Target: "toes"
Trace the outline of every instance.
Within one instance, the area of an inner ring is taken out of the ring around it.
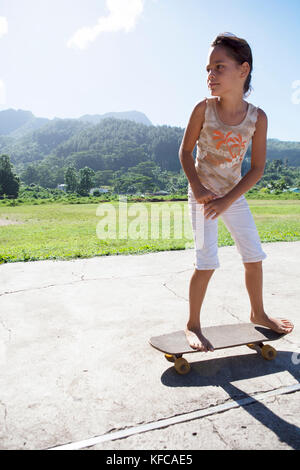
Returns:
[[[285,327],[281,327],[280,330],[280,332],[286,333],[290,333],[291,332],[293,328]]]
[[[203,346],[201,344],[197,343],[191,343],[190,346],[194,349],[201,351],[203,350]]]
[[[277,331],[280,333],[285,333],[285,334],[289,333],[293,330],[294,326],[290,321],[284,318],[278,318],[277,321],[278,326]],[[278,321],[279,319],[279,323]]]
[[[294,326],[289,320],[285,319],[281,319],[282,325],[281,324],[281,329],[285,331],[286,332],[291,332],[293,330]]]
[[[286,319],[282,318],[280,318],[281,322],[286,324],[287,326],[292,327],[293,325],[294,324],[290,321]]]

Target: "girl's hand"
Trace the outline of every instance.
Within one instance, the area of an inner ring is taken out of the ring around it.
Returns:
[[[217,197],[214,193],[207,189],[199,189],[194,194],[195,198],[199,204],[205,204]]]
[[[225,196],[218,198],[204,204],[204,217],[209,218],[213,220],[215,219],[226,210],[228,209],[228,208],[231,204]]]

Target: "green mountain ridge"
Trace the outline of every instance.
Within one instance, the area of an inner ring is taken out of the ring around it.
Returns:
[[[102,115],[99,114],[91,115],[86,114],[78,118],[68,118],[64,119],[56,117],[52,119],[37,117],[30,111],[20,110],[8,109],[6,110],[0,111],[0,136],[10,136],[20,138],[34,130],[38,130],[45,125],[51,122],[70,120],[88,122],[94,124],[98,124],[102,120],[111,117],[118,119],[126,119],[131,121],[148,125],[152,125],[152,124],[145,114],[137,111],[115,112],[106,113]]]
[[[78,170],[87,166],[95,171],[117,171],[121,169],[126,170],[143,162],[153,162],[163,171],[170,171],[177,172],[181,170],[178,152],[184,132],[184,128],[164,125],[160,126],[136,122],[130,119],[125,119],[127,113],[116,113],[120,118],[98,116],[83,116],[79,119],[61,119],[57,118],[50,120],[35,117],[30,111],[21,111],[8,110],[0,112],[0,154],[7,154],[18,172],[24,171],[30,164],[37,165],[45,164],[50,171],[54,168],[64,168],[71,164]],[[281,160],[293,167],[300,167],[300,142],[288,142],[277,139],[267,139],[267,160]],[[245,157],[249,164],[251,149],[251,144]]]

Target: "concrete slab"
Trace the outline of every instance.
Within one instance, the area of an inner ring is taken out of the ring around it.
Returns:
[[[70,261],[46,261],[0,265],[0,449],[44,449],[106,433],[113,429],[119,429],[205,408],[238,398],[294,384],[299,381],[300,336],[299,329],[299,274],[300,242],[263,244],[268,257],[264,262],[264,300],[266,312],[274,316],[287,317],[295,323],[295,331],[275,344],[279,354],[275,361],[267,362],[246,347],[190,355],[194,370],[187,376],[178,376],[162,354],[148,346],[148,337],[183,328],[187,319],[189,281],[193,271],[194,250],[187,250],[135,255],[112,256]],[[202,321],[206,326],[249,321],[250,306],[244,283],[244,268],[234,246],[219,249],[221,268],[216,271],[210,282],[202,310]],[[167,448],[208,448],[209,444],[204,432],[195,443],[194,434],[180,445],[178,437],[193,422],[173,426],[167,430],[154,431],[121,441],[129,449],[145,448],[144,437],[155,450],[159,448],[163,433],[168,432]],[[225,439],[215,445],[237,448],[253,448],[259,434],[265,432],[278,435],[277,441],[271,437],[262,442],[280,447],[281,437],[270,419],[256,417],[250,422],[254,437],[244,441]],[[249,413],[239,409],[201,420],[216,435],[230,434],[235,425],[234,415],[239,423]],[[277,407],[274,412],[286,425],[286,432],[294,432],[300,420],[296,412],[295,400],[299,393],[287,395],[288,408]],[[282,444],[288,448],[296,448],[292,436]]]
[[[299,449],[300,437],[298,424],[300,416],[299,407],[299,395],[286,395],[267,399],[264,403],[256,403],[237,409],[230,410],[226,412],[157,430],[136,435],[127,438],[96,445],[84,450],[113,450],[117,452],[130,449],[161,450],[215,450],[282,450]]]

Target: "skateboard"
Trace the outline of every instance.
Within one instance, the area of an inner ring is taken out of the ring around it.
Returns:
[[[215,326],[202,328],[202,332],[211,344],[214,350],[229,348],[245,345],[261,354],[264,359],[269,360],[275,359],[277,353],[276,349],[268,344],[263,344],[266,342],[277,340],[284,336],[286,333],[280,334],[268,328],[250,323],[245,323],[241,324],[234,324]],[[186,338],[184,330],[182,330],[158,336],[151,337],[149,341],[151,346],[164,353],[167,360],[174,363],[175,370],[182,375],[186,374],[190,372],[191,367],[187,360],[182,357],[184,354],[202,352],[191,348]]]

